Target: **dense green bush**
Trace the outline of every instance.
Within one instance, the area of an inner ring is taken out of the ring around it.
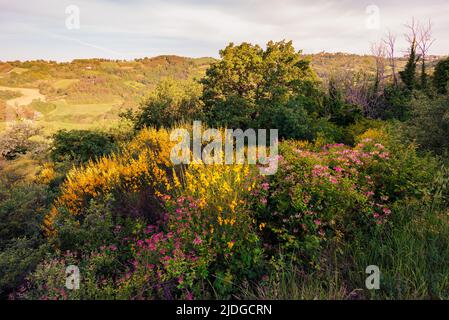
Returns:
[[[410,106],[411,96],[410,92],[406,89],[398,86],[391,85],[387,85],[384,89],[383,93],[382,102],[382,110],[379,110],[379,118],[384,119],[397,119],[402,121],[407,120],[410,116]]]
[[[0,180],[0,298],[2,298],[20,285],[26,276],[37,264],[43,257],[46,250],[42,247],[44,240],[41,234],[41,225],[48,206],[48,196],[45,186],[33,184],[28,184],[10,185]]]
[[[433,79],[434,85],[437,90],[437,92],[441,94],[445,94],[448,92],[449,78],[449,58],[447,58],[444,60],[439,61],[435,68]]]
[[[433,151],[437,154],[443,154],[449,150],[449,96],[442,96],[432,99],[424,95],[421,95],[412,101],[412,115],[407,123],[409,135],[412,139],[416,139],[416,142],[424,149]]]
[[[259,220],[267,225],[264,238],[276,249],[280,244],[284,254],[295,252],[292,258],[304,263],[315,263],[319,257],[326,242],[333,241],[344,243],[358,236],[368,237],[374,229],[391,225],[390,215],[396,202],[411,199],[425,199],[439,164],[433,159],[419,156],[414,145],[400,145],[395,134],[386,130],[379,129],[367,131],[356,140],[357,144],[353,149],[340,144],[323,146],[323,148],[305,143],[287,142],[281,145],[282,158],[278,172],[271,180],[265,200],[268,204],[259,208]]]
[[[236,46],[232,44],[220,52],[222,59],[211,66],[202,82],[204,86],[202,98],[204,103],[206,116],[211,127],[250,128],[278,128],[281,137],[292,138],[309,138],[314,135],[313,122],[320,112],[322,100],[317,86],[317,78],[310,66],[310,61],[302,57],[301,52],[296,52],[291,42],[269,42],[265,50],[258,46],[246,43]]]
[[[53,161],[57,162],[68,161],[72,161],[76,163],[83,163],[100,156],[108,154],[114,149],[115,145],[114,137],[110,134],[102,132],[83,130],[73,130],[69,131],[65,130],[61,130],[53,135],[53,142],[50,154]]]
[[[10,241],[8,245],[0,251],[0,299],[6,298],[8,294],[12,294],[16,290],[21,290],[20,286],[22,285],[27,275],[33,271],[40,261],[42,261],[51,248],[38,240],[24,237]]]
[[[337,241],[350,238],[357,232],[365,232],[371,228],[388,223],[390,212],[390,196],[378,185],[383,173],[371,168],[385,166],[390,156],[389,152],[381,145],[366,138],[353,149],[340,145],[328,145],[321,149],[293,142],[283,144],[281,150],[282,158],[278,172],[270,183],[266,200],[268,204],[260,213],[260,221],[267,224],[265,235],[268,242],[275,249],[279,244],[285,253],[293,254],[291,258],[303,264],[316,263],[322,248],[322,243],[330,240]]]
[[[45,186],[34,184],[29,184],[9,185],[4,182],[0,181],[0,250],[8,245],[10,241],[21,237],[34,238],[40,233],[42,221],[48,207],[48,196]]]
[[[131,119],[134,123],[135,129],[139,130],[145,127],[154,127],[158,128],[162,127],[169,128],[174,126],[175,124],[192,122],[195,120],[203,120],[202,102],[200,100],[202,86],[194,81],[178,81],[168,78],[160,82],[145,103],[140,108],[139,112],[133,114],[130,110],[122,116]]]

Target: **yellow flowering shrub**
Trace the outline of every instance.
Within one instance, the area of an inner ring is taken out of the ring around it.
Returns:
[[[37,183],[45,184],[49,184],[54,178],[55,180],[56,175],[53,164],[49,163],[46,163],[38,174],[35,179]]]
[[[367,141],[368,139],[373,141],[376,143],[381,143],[385,145],[388,145],[390,140],[390,136],[389,135],[385,130],[381,129],[373,128],[371,128],[367,130],[367,131],[360,135],[356,137],[356,141],[359,142]]]
[[[224,165],[219,164],[209,165],[201,163],[192,164],[184,171],[179,179],[182,183],[177,189],[178,195],[172,202],[172,206],[169,210],[169,229],[174,231],[184,242],[191,243],[197,248],[204,246],[205,252],[209,252],[211,267],[207,268],[212,275],[215,290],[225,295],[232,286],[232,282],[247,276],[251,277],[256,275],[258,271],[264,265],[259,262],[263,252],[257,233],[259,229],[253,213],[249,210],[251,198],[257,195],[261,186],[259,172],[257,166],[241,165]],[[251,275],[246,274],[251,270]]]
[[[198,199],[200,208],[216,214],[219,225],[225,224],[229,224],[233,225],[237,219],[237,207],[243,203],[243,196],[246,191],[250,191],[255,188],[255,172],[247,165],[222,165],[218,164],[212,165],[196,164],[192,164],[186,171],[184,175],[184,182],[185,186],[184,195]]]
[[[83,166],[74,168],[68,173],[65,181],[61,187],[61,194],[56,200],[51,211],[47,216],[44,223],[44,228],[48,235],[54,232],[53,222],[57,214],[59,208],[64,208],[74,215],[82,215],[90,200],[97,199],[108,194],[117,194],[120,198],[129,193],[136,193],[147,190],[157,197],[172,187],[168,173],[172,170],[172,163],[170,159],[170,151],[173,145],[166,130],[144,129],[132,141],[122,148],[121,152],[92,161]]]

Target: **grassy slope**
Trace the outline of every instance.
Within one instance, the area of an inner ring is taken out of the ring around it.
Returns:
[[[12,62],[4,63],[0,62],[0,86],[5,88],[12,87],[29,89],[14,89],[22,92],[22,96],[13,101],[0,97],[0,104],[7,102],[13,105],[17,102],[22,105],[26,105],[20,114],[35,117],[41,114],[40,123],[46,127],[46,131],[50,132],[57,128],[86,128],[116,119],[121,110],[128,108],[136,108],[160,80],[165,77],[172,77],[177,79],[200,78],[214,59],[210,58],[200,58],[194,59],[175,56],[159,56],[152,58],[137,59],[132,61],[116,61],[100,59],[91,59],[75,60],[69,63],[61,63],[41,61]],[[321,53],[307,56],[311,59],[313,68],[324,82],[336,72],[354,72],[363,71],[369,73],[375,73],[375,61],[373,57],[348,54],[340,54]],[[406,63],[405,59],[397,59],[398,70]],[[30,103],[34,99],[40,99],[42,103]],[[386,62],[386,75],[391,71]],[[0,128],[4,127],[3,121],[0,116]],[[48,102],[42,104],[43,99]]]
[[[119,112],[126,108],[136,108],[160,80],[165,77],[172,77],[176,79],[200,78],[213,60],[209,58],[192,59],[174,56],[160,56],[160,57],[140,59],[132,61],[113,61],[96,59],[82,60],[75,60],[70,63],[60,63],[40,61],[0,63],[0,88],[4,91],[16,91],[21,92],[21,96],[12,100],[6,95],[0,96],[1,112],[6,113],[6,105],[13,106],[19,104],[23,114],[38,120],[38,124],[45,126],[45,131],[49,133],[61,128],[74,129],[84,129],[94,126],[108,125],[118,119]],[[0,121],[0,129],[5,128],[4,117]]]

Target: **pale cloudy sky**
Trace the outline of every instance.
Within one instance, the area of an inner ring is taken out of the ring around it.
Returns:
[[[374,0],[370,1],[360,0],[325,1],[319,0],[128,0],[0,0],[0,60],[48,59],[61,61],[79,58],[102,57],[116,59],[127,59],[164,54],[174,54],[194,57],[209,56],[218,57],[218,51],[230,42],[240,43],[244,41],[263,45],[270,40],[293,40],[295,47],[309,53],[322,51],[337,52],[369,53],[370,43],[379,39],[390,29],[400,36],[406,31],[402,25],[413,17],[425,21],[432,19],[436,41],[431,50],[432,54],[449,54],[449,0]],[[65,10],[70,4],[79,8],[80,29],[68,29],[65,22],[69,17]],[[405,42],[398,41],[399,50],[405,49]],[[379,19],[376,18],[377,7]]]

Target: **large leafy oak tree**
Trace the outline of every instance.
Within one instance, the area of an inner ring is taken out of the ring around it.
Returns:
[[[259,46],[246,43],[237,46],[232,43],[220,52],[221,59],[211,66],[202,82],[204,88],[202,98],[207,119],[211,126],[224,126],[234,128],[254,128],[279,129],[280,137],[295,138],[311,138],[312,128],[322,105],[322,95],[317,88],[318,80],[310,65],[310,61],[294,49],[291,41],[274,42],[270,41],[264,49]]]

